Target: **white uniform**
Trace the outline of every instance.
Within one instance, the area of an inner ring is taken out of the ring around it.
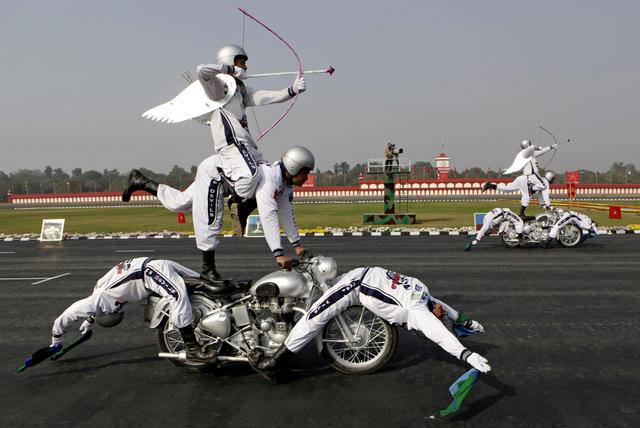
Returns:
[[[520,234],[523,232],[524,224],[522,218],[506,208],[494,208],[485,214],[483,221],[483,225],[479,231],[478,231],[474,240],[479,241],[493,228],[498,226],[505,221],[508,221],[513,223],[515,227],[516,233]]]
[[[215,250],[219,244],[218,235],[221,229],[224,211],[224,184],[220,174],[221,162],[218,155],[214,155],[204,160],[199,166],[195,182],[182,192],[167,185],[159,185],[157,195],[164,207],[172,211],[183,211],[191,209],[193,213],[193,220],[197,246],[200,250],[207,251]],[[282,175],[281,162],[274,164],[262,164],[258,167],[261,176],[255,195],[262,225],[267,242],[274,255],[283,255],[280,239],[280,225],[281,223],[292,245],[297,246],[300,242],[293,207],[293,189],[285,183]]]
[[[559,229],[569,224],[574,224],[583,229],[598,233],[596,225],[593,223],[592,219],[584,214],[578,212],[572,211],[565,211],[564,213],[552,227],[548,236],[552,239],[556,238],[558,234]]]
[[[255,90],[247,86],[240,80],[236,79],[237,89],[232,98],[222,107],[213,111],[210,120],[210,125],[215,151],[220,156],[222,173],[239,197],[245,199],[252,198],[259,179],[260,171],[257,166],[264,163],[264,159],[249,131],[245,107],[265,105],[287,101],[296,95],[290,88],[274,91]],[[218,100],[224,97],[225,88],[223,83],[213,77],[223,71],[226,65],[210,64],[197,67],[197,75],[207,94],[212,100]]]
[[[538,166],[537,157],[547,153],[553,148],[550,145],[545,147],[535,147],[530,154],[530,158],[528,162],[524,165],[523,170],[523,175],[528,176],[534,174],[540,175]],[[523,152],[530,151],[530,147],[521,151]]]
[[[52,337],[61,337],[76,321],[98,315],[122,312],[127,303],[140,301],[146,298],[152,293],[156,293],[164,297],[171,296],[171,322],[179,328],[185,327],[193,323],[193,315],[184,281],[181,275],[198,277],[198,273],[177,263],[167,260],[155,260],[144,257],[124,260],[114,267],[98,280],[92,294],[88,297],[75,302],[64,311],[53,323]]]
[[[458,321],[461,315],[449,306],[431,296],[426,285],[416,278],[406,276],[378,267],[368,267],[355,269],[335,279],[331,288],[318,299],[303,318],[295,325],[284,344],[291,352],[298,352],[316,335],[330,319],[354,305],[362,305],[375,314],[394,324],[406,325],[409,330],[418,330],[456,358],[465,359],[468,351],[459,341],[427,307],[429,301],[441,304],[448,318],[453,321]]]
[[[280,161],[272,165],[262,165],[262,178],[258,186],[256,193],[256,200],[262,226],[267,243],[271,250],[274,256],[284,255],[281,243],[280,233],[281,224],[292,246],[299,246],[299,234],[295,219],[295,215],[293,207],[293,187],[285,183],[283,176],[283,169]]]
[[[511,182],[507,183],[497,183],[497,190],[505,192],[509,192],[520,191],[521,195],[521,206],[528,207],[533,193],[539,192],[539,199],[540,205],[546,207],[550,206],[549,189],[549,183],[546,178],[535,174],[531,175],[523,175],[519,176]]]

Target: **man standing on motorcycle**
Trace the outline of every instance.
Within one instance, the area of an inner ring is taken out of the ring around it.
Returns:
[[[171,321],[178,329],[186,347],[187,359],[196,362],[208,361],[211,356],[201,348],[194,334],[192,310],[183,276],[192,276],[197,277],[198,273],[173,261],[165,260],[156,260],[144,257],[121,261],[98,280],[92,294],[88,297],[77,301],[68,307],[53,323],[51,348],[61,347],[64,335],[75,322],[84,319],[79,331],[84,335],[94,328],[94,322],[106,327],[111,327],[119,324],[124,316],[124,311],[127,303],[145,300],[150,294],[155,293],[163,297],[169,297],[171,308]]]
[[[509,183],[497,183],[488,182],[483,185],[483,192],[488,189],[496,189],[505,192],[511,192],[519,190],[521,194],[521,205],[519,215],[525,222],[534,218],[526,215],[525,211],[529,204],[534,193],[539,192],[539,202],[542,207],[546,209],[551,209],[550,194],[550,185],[555,179],[555,174],[548,170],[543,177],[537,174],[529,175],[523,175],[519,176],[513,181]]]
[[[467,244],[465,251],[469,251],[487,234],[492,230],[490,229],[497,227],[505,221],[513,222],[516,232],[519,236],[523,233],[524,225],[523,219],[507,208],[494,208],[485,214],[483,220],[483,225],[472,241]]]
[[[483,326],[430,295],[428,288],[420,280],[379,267],[356,268],[336,278],[337,266],[333,258],[316,256],[321,259],[318,268],[325,281],[331,281],[332,286],[312,305],[308,313],[299,320],[285,341],[272,357],[265,358],[257,367],[262,370],[273,370],[297,353],[314,337],[318,334],[327,322],[353,305],[361,305],[388,322],[405,326],[410,330],[417,330],[453,356],[486,373],[491,370],[487,360],[480,355],[465,348],[459,341],[445,326],[442,321],[446,316],[453,324],[453,329],[460,337],[484,331]]]
[[[554,144],[550,146],[540,147],[532,145],[530,140],[523,140],[520,144],[521,150],[516,157],[511,167],[506,170],[505,173],[513,173],[522,170],[523,174],[510,183],[498,183],[488,182],[483,184],[482,192],[491,189],[507,192],[520,191],[522,196],[521,202],[522,202],[519,214],[524,220],[528,220],[532,217],[526,216],[525,211],[529,204],[531,194],[538,191],[548,188],[548,183],[545,184],[543,177],[541,177],[538,165],[537,158],[553,149],[556,149],[558,145]]]

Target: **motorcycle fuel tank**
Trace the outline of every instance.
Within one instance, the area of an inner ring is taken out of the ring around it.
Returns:
[[[250,294],[261,297],[300,297],[305,294],[307,287],[307,280],[305,276],[298,272],[292,271],[277,271],[267,275],[254,282],[250,290]]]

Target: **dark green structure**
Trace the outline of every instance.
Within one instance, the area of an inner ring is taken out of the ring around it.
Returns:
[[[380,225],[388,225],[401,224],[406,225],[411,224],[415,224],[416,220],[416,213],[395,213],[395,206],[396,197],[395,192],[395,183],[394,172],[387,172],[383,174],[384,180],[384,213],[365,213],[363,216],[363,224]]]

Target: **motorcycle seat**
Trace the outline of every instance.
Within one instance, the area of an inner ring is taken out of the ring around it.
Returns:
[[[184,279],[189,293],[198,292],[202,292],[213,297],[222,297],[238,293],[243,293],[249,290],[252,283],[252,279],[223,279],[212,281],[207,280],[200,277],[185,277]]]

